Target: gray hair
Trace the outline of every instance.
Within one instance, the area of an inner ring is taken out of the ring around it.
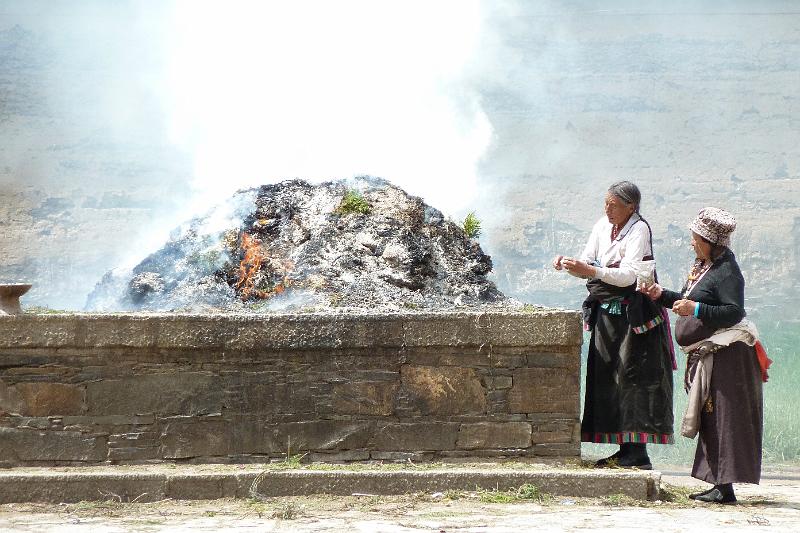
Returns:
[[[608,192],[613,194],[627,204],[634,205],[635,212],[639,212],[641,197],[640,189],[633,183],[629,181],[620,181],[613,184],[608,188]]]

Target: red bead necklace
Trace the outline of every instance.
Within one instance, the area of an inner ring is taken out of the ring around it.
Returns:
[[[683,292],[687,294],[696,283],[711,266],[713,262],[699,259],[695,261],[695,262],[688,276],[685,288]]]

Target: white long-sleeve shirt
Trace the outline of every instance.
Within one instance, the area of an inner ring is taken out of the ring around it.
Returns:
[[[637,262],[642,260],[644,256],[652,255],[652,251],[648,227],[638,214],[634,213],[613,241],[611,237],[612,225],[605,216],[598,220],[581,255],[580,259],[588,263],[597,262],[597,278],[612,285],[623,287],[633,284],[636,280],[636,269],[631,262]],[[620,261],[619,268],[608,268],[609,265]]]

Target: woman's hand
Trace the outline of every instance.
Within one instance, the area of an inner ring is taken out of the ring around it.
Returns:
[[[649,286],[645,285],[639,287],[640,292],[646,295],[652,300],[658,300],[660,297],[663,291],[662,287],[659,284],[655,283]]]
[[[596,277],[596,271],[595,267],[590,265],[583,261],[572,258],[562,258],[561,264],[569,273],[582,277],[589,278]]]
[[[689,316],[693,315],[695,310],[696,302],[686,299],[682,299],[675,301],[672,307],[672,311],[677,314],[681,316]]]
[[[563,255],[559,255],[554,258],[553,262],[553,266],[555,270],[562,270],[562,266],[561,262],[564,256]]]

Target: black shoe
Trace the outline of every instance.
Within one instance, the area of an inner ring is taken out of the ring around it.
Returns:
[[[689,499],[693,499],[694,500],[698,499],[698,497],[706,495],[712,492],[717,487],[713,486],[712,487],[704,491],[696,493],[689,494]]]
[[[606,458],[598,460],[595,464],[595,468],[612,468],[616,467],[623,468],[637,468],[643,470],[652,470],[653,468],[649,458],[647,455],[636,455],[626,454],[619,450],[618,452]]]
[[[610,467],[617,466],[620,458],[622,454],[622,450],[620,449],[615,453],[608,457],[599,460],[595,462],[595,467],[600,468]]]
[[[733,492],[721,491],[716,486],[705,494],[701,494],[694,498],[694,500],[708,503],[727,504],[732,504],[737,502],[736,498]]]
[[[647,455],[624,455],[618,458],[616,466],[623,468],[636,468],[642,470],[652,470],[653,468],[650,460]]]

